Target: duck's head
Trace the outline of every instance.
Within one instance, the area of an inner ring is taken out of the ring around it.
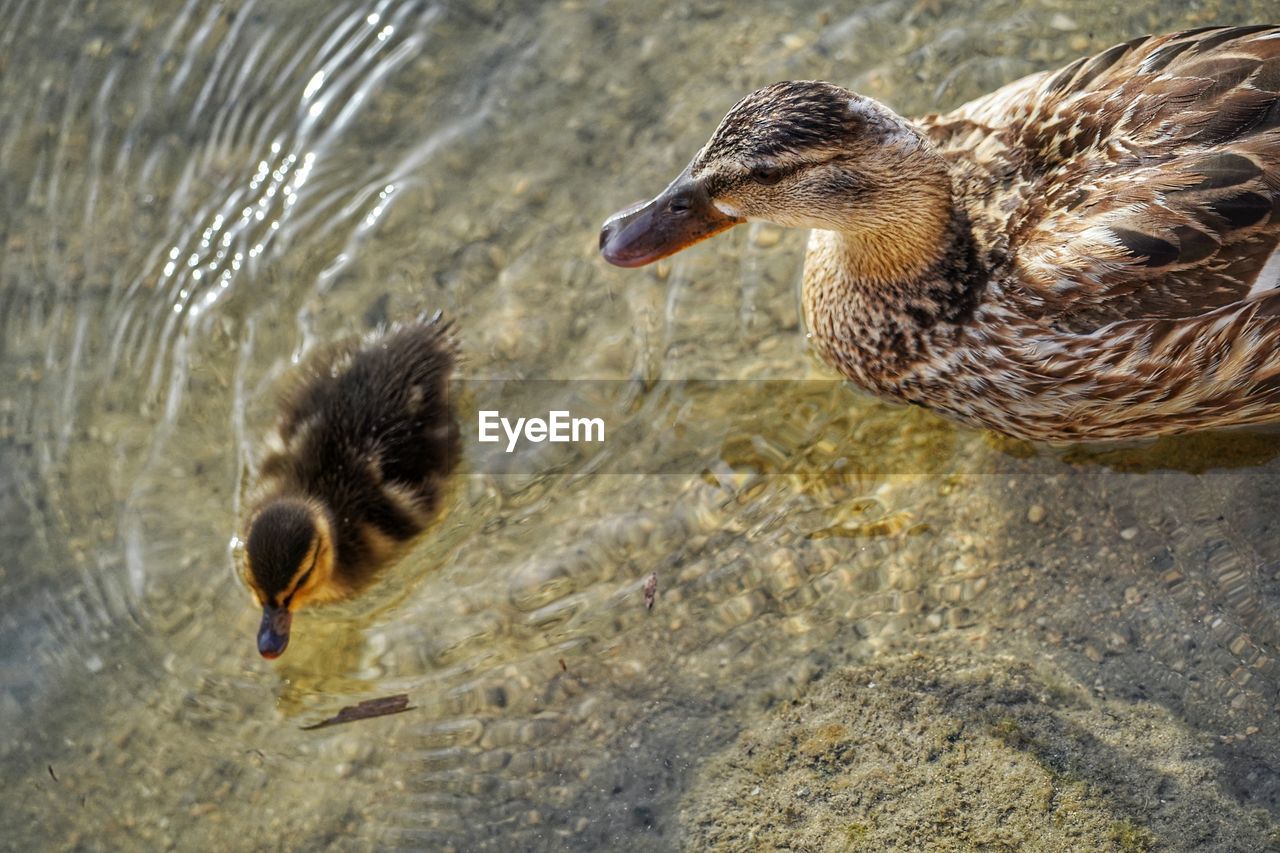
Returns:
[[[264,505],[253,518],[247,540],[244,578],[264,611],[258,634],[258,647],[263,658],[275,658],[283,653],[288,643],[292,614],[310,599],[322,598],[323,591],[332,584],[334,565],[331,524],[324,511],[310,502],[293,498],[278,498]]]
[[[654,200],[620,212],[605,222],[600,239],[601,251],[608,262],[625,267],[641,266],[671,254],[746,220],[766,220],[784,226],[838,231],[855,237],[891,233],[897,241],[911,236],[913,231],[939,231],[949,215],[950,187],[944,163],[915,127],[879,103],[832,84],[810,80],[775,83],[746,97],[729,111],[709,140],[680,175]]]

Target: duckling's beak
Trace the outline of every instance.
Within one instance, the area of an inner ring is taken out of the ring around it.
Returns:
[[[622,267],[638,267],[671,255],[744,221],[740,218],[728,215],[717,208],[703,185],[691,177],[687,168],[664,192],[650,202],[634,205],[615,214],[604,223],[600,236],[600,250],[609,263]]]
[[[263,614],[258,636],[258,648],[263,658],[272,659],[279,657],[285,650],[288,644],[292,615],[287,608],[264,605]]]

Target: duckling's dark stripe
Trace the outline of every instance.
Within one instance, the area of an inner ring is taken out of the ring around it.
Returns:
[[[287,608],[291,602],[294,596],[305,584],[307,580],[312,574],[317,564],[319,556],[319,546],[313,552],[311,563],[308,567],[301,575],[297,577],[296,581],[291,587],[288,593],[282,598],[280,606]]]
[[[371,494],[366,512],[368,521],[385,534],[399,540],[411,538],[421,531],[422,525],[391,499],[379,491],[376,496]]]
[[[304,561],[316,534],[316,527],[309,508],[302,500],[290,497],[276,499],[270,502],[258,513],[250,528],[247,544],[247,558],[258,587],[263,594],[274,600],[289,588],[296,575],[297,569]]]

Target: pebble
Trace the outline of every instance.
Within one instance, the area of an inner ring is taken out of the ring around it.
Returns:
[[[1061,13],[1057,13],[1050,19],[1050,26],[1054,29],[1062,31],[1070,31],[1079,28],[1075,21],[1066,15]]]
[[[1138,529],[1135,527],[1129,527],[1124,529],[1120,533],[1120,537],[1126,541],[1131,541],[1137,537],[1138,533]]]
[[[1027,510],[1027,519],[1030,523],[1037,524],[1043,521],[1047,513],[1045,508],[1039,504],[1034,504]]]
[[[1069,45],[1073,51],[1080,52],[1088,51],[1089,45],[1089,39],[1083,35],[1077,35],[1070,38]]]

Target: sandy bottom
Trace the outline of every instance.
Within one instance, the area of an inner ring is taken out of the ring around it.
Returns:
[[[1085,850],[1260,850],[1280,842],[1265,811],[1253,811],[1221,793],[1213,784],[1224,772],[1212,738],[1190,731],[1158,705],[1098,699],[1051,661],[1034,666],[1007,657],[940,648],[831,672],[705,765],[681,816],[690,849],[756,849]]]

